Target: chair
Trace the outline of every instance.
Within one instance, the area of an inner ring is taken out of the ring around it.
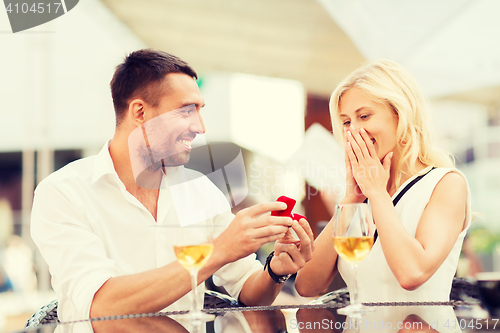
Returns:
[[[479,301],[480,297],[479,290],[477,285],[476,280],[468,278],[454,278],[452,284],[450,295],[450,301],[467,301],[465,302],[474,301]]]
[[[57,324],[59,321],[57,315],[57,311],[58,301],[54,300],[47,304],[43,306],[30,317],[25,326],[25,329],[32,328],[47,324]]]
[[[309,303],[310,304],[322,304],[333,303],[338,304],[339,308],[340,307],[349,305],[350,300],[350,296],[347,288],[340,288],[342,289],[335,290],[318,297]]]

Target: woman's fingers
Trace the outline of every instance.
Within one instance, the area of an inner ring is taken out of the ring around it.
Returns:
[[[352,175],[352,163],[353,161],[351,159],[352,148],[347,137],[347,130],[346,132],[345,153],[346,170],[347,174],[351,173]],[[354,161],[357,161],[355,157],[354,155]]]
[[[345,142],[345,159],[346,169],[349,170],[351,166],[348,154],[348,147],[347,142],[348,144],[347,135],[347,130],[344,126],[344,136],[346,141]]]
[[[365,142],[369,153],[372,158],[377,158],[377,156],[373,143],[371,139],[363,128],[360,129],[360,134],[363,139]]]
[[[351,170],[352,173],[352,168],[357,166],[358,165],[358,161],[352,147],[351,143],[348,141],[346,144],[347,147],[346,148],[347,155],[349,159]]]
[[[364,139],[361,135],[359,131],[352,128],[349,132],[350,135],[349,138],[355,141],[351,143],[354,145],[356,153],[358,153],[358,151],[363,155],[363,157],[367,158],[370,156],[370,152],[368,150],[367,144]],[[357,147],[358,150],[356,150]]]
[[[360,159],[361,159],[365,157],[362,152],[360,147],[354,138],[352,133],[350,130],[348,133],[348,143],[350,144],[351,148],[356,157],[356,159],[359,163]],[[352,163],[352,158],[351,161]]]
[[[384,169],[386,172],[390,172],[390,168],[392,160],[393,154],[393,152],[389,152],[384,158],[383,161],[383,165]]]

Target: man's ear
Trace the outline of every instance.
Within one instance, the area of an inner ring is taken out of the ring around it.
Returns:
[[[132,123],[136,126],[141,126],[146,120],[146,104],[143,100],[139,99],[134,99],[136,100],[132,100],[129,104],[128,111],[128,117]]]

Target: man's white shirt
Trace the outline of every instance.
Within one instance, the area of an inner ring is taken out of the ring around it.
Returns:
[[[184,167],[168,168],[166,179],[174,180],[175,186],[162,186],[159,195],[156,221],[149,211],[132,195],[128,192],[116,173],[106,143],[98,155],[75,161],[55,172],[41,182],[36,188],[31,221],[31,234],[42,255],[48,264],[58,301],[58,316],[62,322],[89,318],[90,307],[95,293],[109,278],[138,273],[164,266],[176,260],[173,248],[175,241],[172,231],[175,226],[191,223],[202,216],[217,226],[227,226],[234,217],[224,196],[208,178]],[[214,283],[223,286],[233,297],[237,298],[247,278],[262,267],[254,254],[227,265],[214,274]],[[192,301],[192,291],[164,310],[171,311],[188,309]],[[203,284],[198,288],[203,291]]]

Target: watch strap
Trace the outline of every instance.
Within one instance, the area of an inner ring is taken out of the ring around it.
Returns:
[[[274,251],[272,251],[268,256],[266,259],[266,261],[264,267],[264,271],[267,268],[268,273],[273,280],[278,284],[281,284],[285,282],[291,275],[292,274],[282,275],[276,275],[272,270],[270,264],[272,259],[274,255]]]

